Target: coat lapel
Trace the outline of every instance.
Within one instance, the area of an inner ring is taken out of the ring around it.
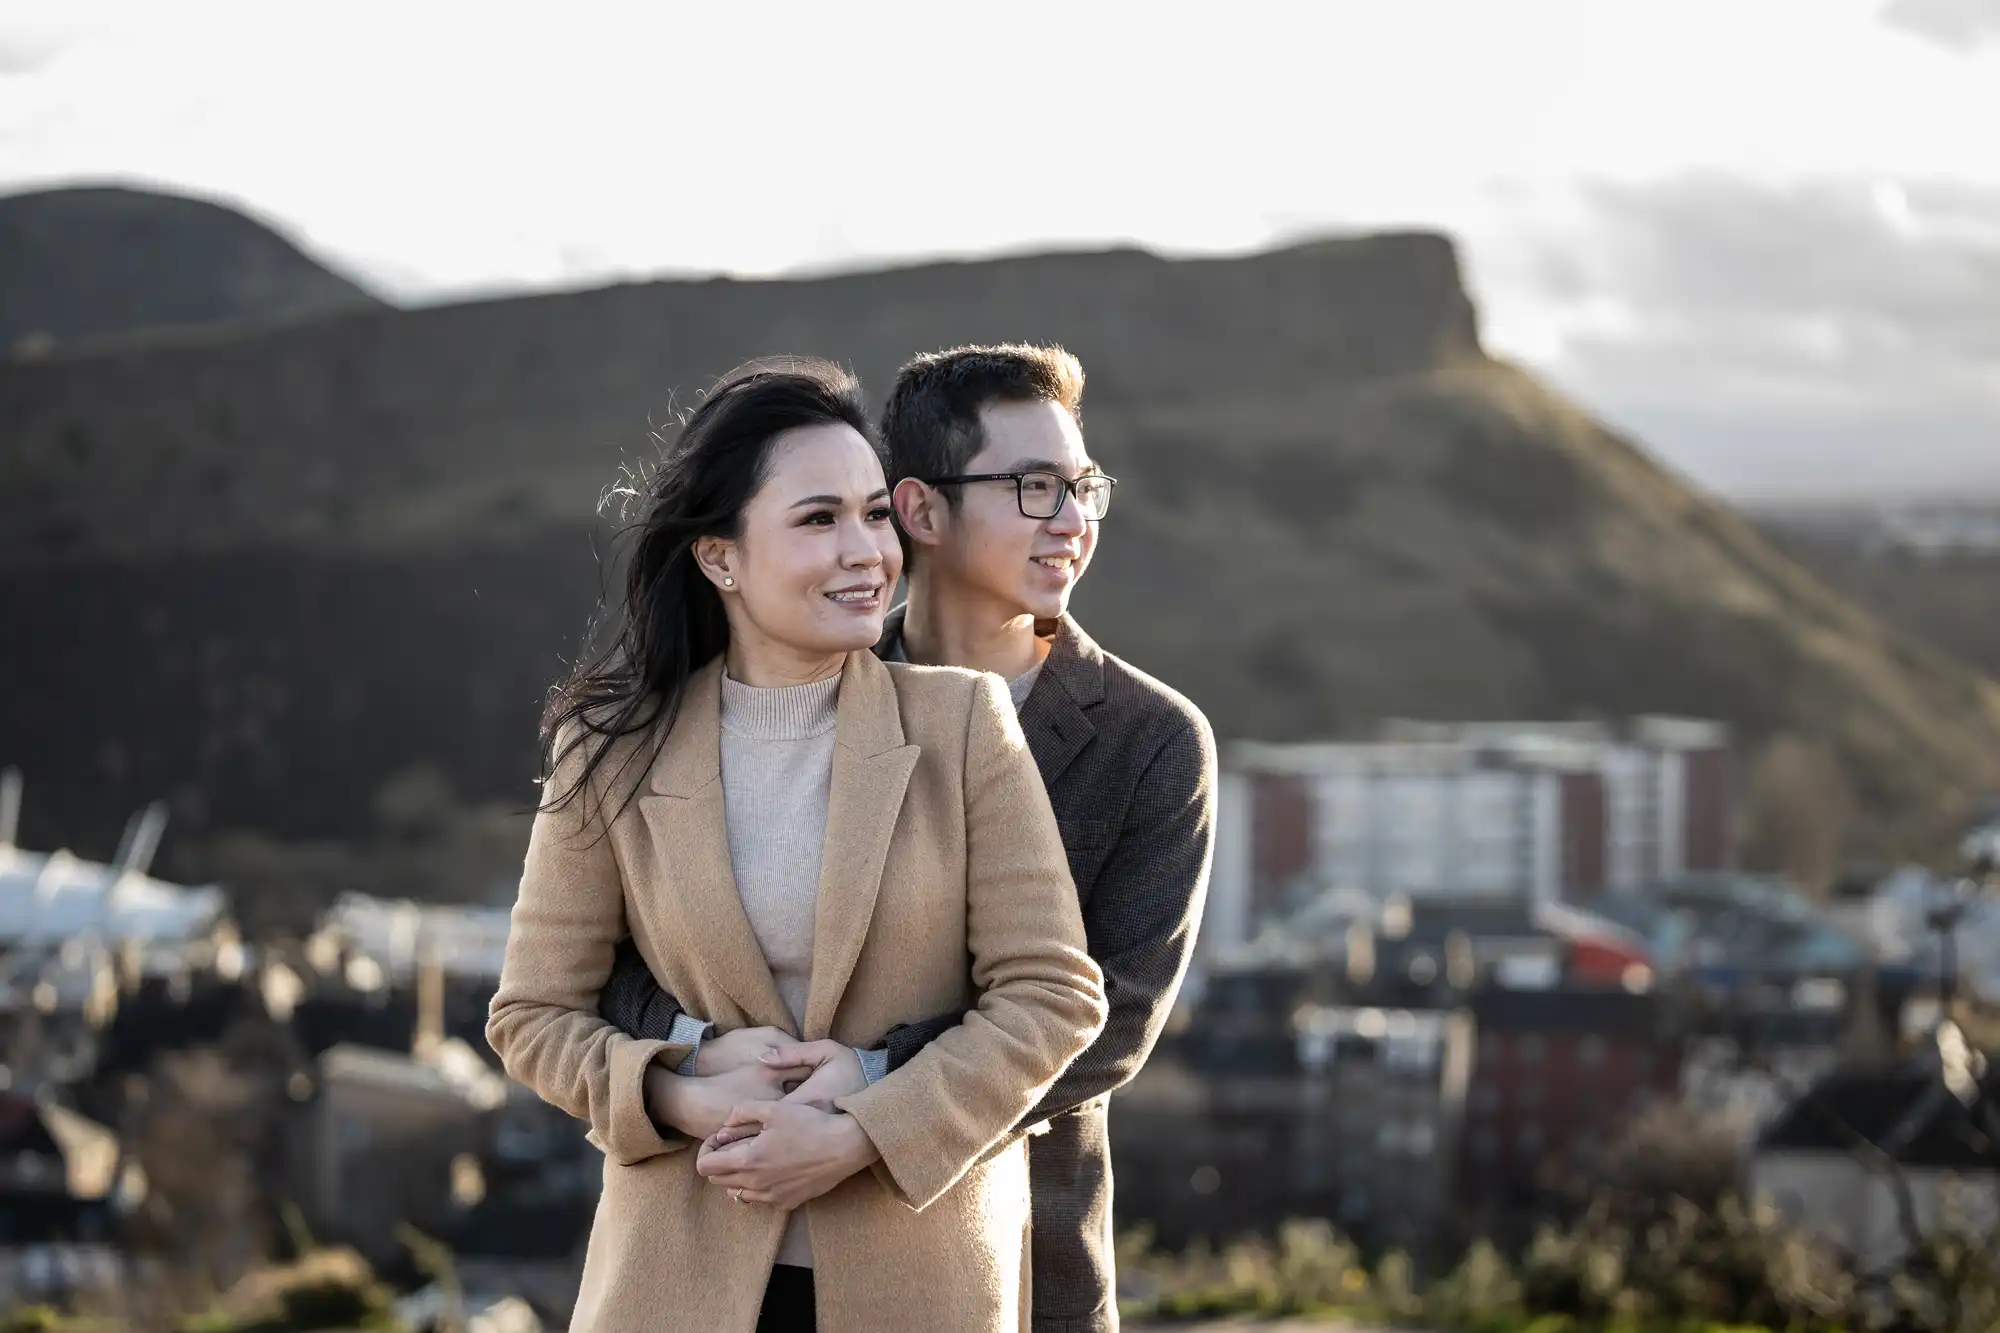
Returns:
[[[1032,691],[1020,709],[1019,720],[1045,786],[1049,789],[1097,734],[1086,710],[1104,700],[1102,650],[1068,614],[1055,623],[1055,642]],[[898,659],[904,657],[902,638],[908,603],[894,609],[885,620],[884,633],[874,651]],[[1046,622],[1037,621],[1038,632],[1045,632]]]
[[[1045,787],[1053,791],[1057,781],[1096,735],[1096,729],[1085,710],[1101,701],[1104,695],[1102,650],[1066,615],[1058,624],[1055,642],[1020,713],[1021,726]]]
[[[790,1029],[791,1019],[744,912],[731,864],[720,777],[720,684],[723,665],[719,659],[690,677],[676,722],[650,772],[650,793],[636,802],[651,831],[659,872],[684,904],[688,925],[701,932],[705,969],[755,1024]]]
[[[812,976],[802,1036],[812,1041],[828,1034],[868,933],[891,842],[921,747],[906,744],[894,682],[890,671],[869,652],[850,654],[840,686],[834,759],[816,909]]]

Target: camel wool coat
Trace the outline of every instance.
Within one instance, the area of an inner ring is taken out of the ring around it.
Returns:
[[[604,1153],[604,1179],[571,1328],[577,1333],[752,1333],[786,1218],[777,1208],[739,1203],[695,1173],[696,1143],[651,1121],[642,1084],[650,1063],[677,1064],[687,1047],[627,1037],[596,1012],[617,944],[627,935],[669,991],[725,1029],[764,1025],[866,1048],[893,1026],[971,1004],[967,1017],[899,1069],[841,1103],[881,1152],[881,1161],[808,1204],[820,1333],[1027,1328],[1029,1180],[1017,1123],[1101,1027],[1107,1011],[1054,816],[1002,681],[963,669],[890,665],[857,650],[843,664],[807,1014],[797,1032],[743,912],[730,867],[720,776],[720,660],[695,673],[663,748],[640,736],[617,741],[588,793],[535,821],[487,1035],[511,1076],[590,1125],[589,1137]],[[577,755],[553,774],[556,794],[568,791],[582,765]]]

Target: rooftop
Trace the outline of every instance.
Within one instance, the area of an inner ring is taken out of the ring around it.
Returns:
[[[1908,1065],[1889,1072],[1837,1071],[1827,1076],[1778,1116],[1759,1141],[1760,1151],[1813,1151],[1849,1153],[1851,1131],[1906,1166],[1960,1170],[2000,1171],[2000,1151],[1981,1123],[1977,1111],[1958,1100],[1936,1068]],[[1976,1090],[1975,1097],[1991,1109],[2000,1103],[2000,1073],[1989,1071]]]
[[[1473,992],[1467,999],[1479,1031],[1603,1036],[1641,1044],[1651,1044],[1672,1033],[1676,1016],[1674,1007],[1665,997],[1653,992],[1634,993],[1620,990],[1559,988],[1540,990],[1516,990],[1489,987]]]
[[[0,844],[0,941],[10,944],[32,939],[53,943],[90,933],[106,941],[174,942],[194,940],[211,932],[224,914],[227,900],[217,886],[185,887],[132,871],[114,878],[114,868],[60,851],[45,856]]]

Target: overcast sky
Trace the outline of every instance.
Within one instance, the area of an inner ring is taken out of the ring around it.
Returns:
[[[2000,0],[1420,0],[1192,5],[1058,3],[471,6],[436,1],[310,7],[203,0],[9,0],[0,12],[0,191],[117,178],[237,201],[395,300],[433,301],[676,272],[771,274],[900,258],[1118,241],[1175,253],[1248,250],[1312,231],[1418,225],[1459,237],[1492,349],[1530,364],[1700,482],[1737,496],[2000,487]]]

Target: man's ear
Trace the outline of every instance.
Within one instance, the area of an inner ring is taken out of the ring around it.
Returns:
[[[944,541],[947,520],[945,498],[937,489],[915,478],[905,478],[895,486],[891,499],[899,527],[912,542],[922,546],[938,546]]]
[[[737,560],[735,543],[724,538],[711,535],[699,538],[693,543],[692,552],[698,568],[720,591],[734,589]]]

